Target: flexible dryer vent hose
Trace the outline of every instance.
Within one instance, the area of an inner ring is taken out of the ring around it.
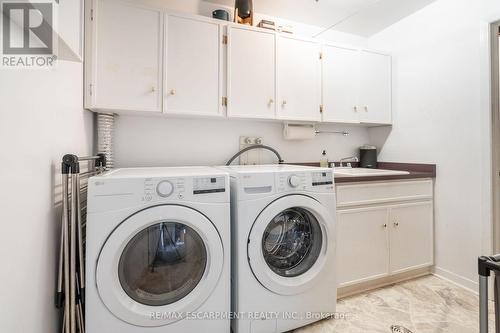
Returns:
[[[114,129],[115,115],[111,114],[97,113],[97,149],[98,153],[105,154],[106,160],[106,169],[108,170],[114,168],[114,144],[113,140],[114,134]]]

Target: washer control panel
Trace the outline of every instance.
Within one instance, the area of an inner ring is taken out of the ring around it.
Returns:
[[[157,194],[161,197],[168,197],[172,194],[174,190],[174,186],[171,181],[167,180],[162,180],[164,181],[161,181],[157,184],[156,189]]]
[[[157,178],[149,178],[144,180],[142,199],[143,202],[152,202],[168,200],[193,200],[203,194],[211,194],[210,197],[204,197],[203,200],[208,200],[208,202],[219,202],[229,195],[227,191],[227,177],[216,175],[218,176],[194,177]]]
[[[143,177],[142,173],[146,173],[141,170],[133,169],[124,171],[124,176],[116,175],[112,172],[108,175],[96,176],[89,179],[89,200],[92,206],[92,212],[117,210],[134,207],[138,205],[156,205],[181,203],[187,205],[193,203],[229,203],[230,199],[229,182],[229,175],[215,169],[211,172],[198,173],[198,169],[203,171],[201,167],[192,171],[188,168],[179,168],[165,171],[166,176],[163,176],[163,168],[154,168],[146,172],[151,177]]]
[[[296,190],[301,189],[301,190],[306,189],[307,183],[307,175],[304,173],[278,173],[277,176],[277,190],[280,191]]]
[[[299,172],[285,172],[276,174],[276,188],[277,192],[309,191],[318,192],[330,191],[334,190],[334,179],[332,171],[320,170],[319,171]]]
[[[226,191],[225,184],[225,177],[221,176],[216,177],[206,177],[194,178],[193,183],[193,194],[196,195],[201,194],[218,193]]]
[[[183,178],[159,179],[152,178],[148,178],[144,180],[144,188],[143,201],[149,202],[155,199],[166,199],[168,198],[183,199],[185,195],[186,187],[186,180]]]
[[[315,172],[313,173],[312,174],[312,186],[332,185],[333,185],[333,173],[331,172]]]

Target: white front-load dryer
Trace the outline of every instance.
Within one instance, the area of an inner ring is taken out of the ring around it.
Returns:
[[[334,315],[336,308],[335,211],[335,198],[332,169],[282,165],[271,166],[239,166],[222,168],[231,174],[232,246],[232,309],[235,315],[232,324],[233,333],[266,333],[285,332]]]
[[[206,332],[211,333],[230,332],[230,209],[229,178],[225,172],[211,168],[194,167],[190,168],[163,168],[119,169],[89,179],[88,210],[86,237],[86,272],[87,282],[86,305],[86,333],[120,332],[125,333],[179,333]]]

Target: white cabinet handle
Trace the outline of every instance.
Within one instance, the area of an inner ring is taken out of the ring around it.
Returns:
[[[155,93],[156,92],[156,88],[153,86],[152,86],[150,91],[151,93]]]
[[[282,105],[283,108],[287,105],[287,101],[285,100],[283,100]]]
[[[172,96],[176,94],[176,91],[173,89],[172,88],[169,92],[169,96],[170,95]]]
[[[354,106],[354,111],[357,112],[358,112],[358,107],[356,106]]]
[[[273,103],[274,105],[274,99],[270,98],[272,99],[269,99],[268,104],[269,108]]]
[[[365,113],[366,112],[368,112],[368,106],[364,106]]]

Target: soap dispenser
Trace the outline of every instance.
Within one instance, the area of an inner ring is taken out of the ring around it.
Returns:
[[[321,159],[320,160],[320,167],[322,167],[327,168],[328,167],[329,163],[326,151],[327,150],[323,150]]]

